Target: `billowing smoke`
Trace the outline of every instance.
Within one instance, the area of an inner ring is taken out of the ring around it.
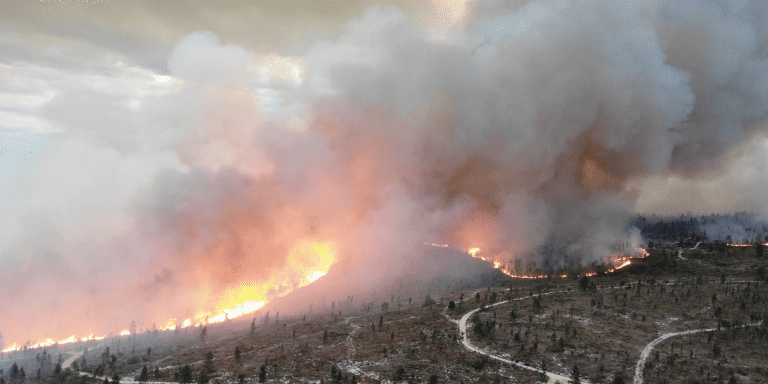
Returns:
[[[381,284],[409,269],[409,258],[425,242],[482,248],[486,255],[498,258],[520,257],[554,267],[602,260],[617,244],[639,241],[635,232],[625,230],[643,179],[653,175],[690,177],[719,166],[731,148],[762,132],[759,123],[768,112],[767,7],[762,1],[656,1],[643,3],[543,0],[526,2],[478,2],[467,20],[437,34],[411,21],[396,8],[374,8],[347,24],[338,39],[318,42],[297,58],[254,54],[243,47],[223,45],[212,32],[196,32],[178,41],[167,61],[175,91],[144,95],[139,102],[83,89],[76,98],[62,93],[45,106],[46,117],[61,129],[45,146],[33,172],[10,182],[1,220],[0,315],[6,342],[120,330],[135,318],[144,328],[168,319],[181,319],[243,300],[265,283],[300,285],[297,275],[326,267],[320,254],[333,254],[334,267],[345,272],[347,294]],[[269,300],[276,290],[258,297]]]

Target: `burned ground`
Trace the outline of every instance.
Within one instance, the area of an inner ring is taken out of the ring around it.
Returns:
[[[101,354],[108,345],[115,356],[115,369],[122,381],[138,380],[142,367],[147,366],[150,380],[183,382],[183,366],[190,365],[193,380],[217,383],[258,382],[320,383],[345,382],[373,383],[388,382],[426,383],[435,378],[442,383],[534,383],[543,380],[540,373],[516,368],[469,351],[459,342],[461,336],[455,321],[470,310],[484,308],[468,320],[469,339],[476,346],[498,356],[570,377],[575,366],[583,377],[593,383],[609,383],[619,377],[631,382],[642,348],[662,334],[695,329],[715,328],[711,331],[667,339],[654,348],[644,367],[645,383],[720,383],[729,379],[741,383],[768,382],[768,327],[759,324],[765,318],[768,307],[768,284],[757,275],[767,260],[756,257],[753,247],[713,247],[704,242],[694,249],[650,249],[651,255],[626,270],[586,278],[494,279],[490,286],[448,290],[428,296],[407,297],[393,293],[359,302],[352,297],[303,315],[286,317],[266,323],[262,317],[209,325],[204,338],[199,328],[141,334],[91,346],[78,367],[93,373],[102,362]],[[73,374],[72,367],[58,374],[43,370],[41,381],[83,383],[97,380]],[[3,356],[3,365],[17,360],[27,365],[35,364],[34,351],[26,351],[28,358],[22,361],[23,352]],[[49,349],[50,355],[66,357],[70,354],[62,347]],[[36,367],[27,368],[27,380],[36,380]],[[456,308],[447,309],[452,300]]]

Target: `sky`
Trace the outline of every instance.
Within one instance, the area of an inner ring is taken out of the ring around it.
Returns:
[[[350,276],[350,290],[371,288],[406,270],[408,257],[423,243],[450,244],[462,250],[480,246],[493,259],[521,258],[557,268],[599,260],[618,244],[643,241],[625,225],[633,215],[748,211],[767,214],[768,147],[765,118],[768,114],[768,8],[760,1],[649,1],[643,3],[599,0],[339,1],[63,1],[13,0],[0,3],[0,210],[0,319],[5,344],[118,332],[133,320],[147,328],[250,302],[268,301],[335,267]]]

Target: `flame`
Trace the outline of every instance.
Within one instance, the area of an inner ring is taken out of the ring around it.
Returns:
[[[503,265],[499,262],[487,259],[480,254],[481,250],[479,247],[468,248],[466,252],[474,258],[493,263],[495,269],[497,269],[508,276],[513,278],[530,279],[539,279],[551,277],[567,278],[570,275],[564,274],[553,276],[544,274],[528,275],[515,273],[511,267]],[[614,266],[606,270],[608,274],[631,265],[632,259],[646,258],[650,255],[646,249],[639,247],[635,247],[633,255],[627,255],[623,254],[607,258],[606,263]],[[588,271],[579,276],[594,276],[598,273],[594,271]]]
[[[300,240],[294,246],[288,255],[286,267],[265,281],[244,283],[237,287],[226,292],[216,306],[218,309],[214,311],[203,311],[192,317],[184,320],[179,327],[184,328],[222,322],[256,311],[268,303],[270,298],[285,296],[294,290],[311,284],[326,275],[331,266],[336,260],[336,248],[331,242],[322,242],[311,240]],[[26,346],[26,349],[31,349],[75,342],[104,339],[104,336],[97,337],[92,334],[79,340],[75,334],[63,340],[47,339],[42,342]],[[175,330],[178,326],[177,319],[173,318],[161,323],[160,330]],[[0,352],[11,352],[23,349],[15,343],[7,348]],[[120,336],[130,335],[130,330],[121,330]]]
[[[242,284],[238,287],[227,291],[217,305],[219,309],[215,311],[202,312],[183,321],[181,328],[217,323],[236,318],[256,311],[268,303],[270,297],[282,297],[296,289],[311,284],[326,275],[331,266],[336,260],[336,251],[332,243],[307,240],[301,240],[295,244],[291,250],[287,259],[287,265],[283,270],[264,282],[251,282]],[[175,318],[167,321],[164,329],[175,329]]]
[[[728,246],[737,247],[749,247],[754,245],[752,244],[727,244]],[[763,243],[764,246],[768,246],[768,241],[767,243]]]
[[[304,286],[310,284],[314,282],[325,275],[326,275],[327,272],[319,270],[311,273],[305,277],[304,281],[301,286],[303,287]]]

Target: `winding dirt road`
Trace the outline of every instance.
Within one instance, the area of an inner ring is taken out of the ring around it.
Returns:
[[[633,384],[644,384],[644,367],[646,361],[654,347],[665,340],[673,337],[698,333],[716,331],[716,328],[708,328],[706,329],[699,329],[677,332],[667,333],[654,340],[645,347],[642,351],[641,356],[637,363],[635,370],[635,374]],[[737,327],[740,328],[760,325],[762,323],[755,323],[753,324],[748,324]]]
[[[467,320],[474,314],[483,308],[478,308],[464,314],[458,322],[459,331],[462,336],[462,343],[464,347],[471,351],[488,357],[495,360],[540,374],[543,373],[548,377],[548,384],[566,383],[570,383],[572,379],[553,372],[542,372],[542,370],[525,364],[509,360],[477,347],[470,342],[467,331]],[[515,299],[503,301],[484,307],[488,308],[505,304],[513,301],[517,301],[527,299],[534,296],[522,297]],[[559,291],[540,294],[542,296],[566,292],[564,291]],[[589,382],[582,379],[582,383],[589,384]],[[455,323],[457,322],[445,315],[451,321]]]

